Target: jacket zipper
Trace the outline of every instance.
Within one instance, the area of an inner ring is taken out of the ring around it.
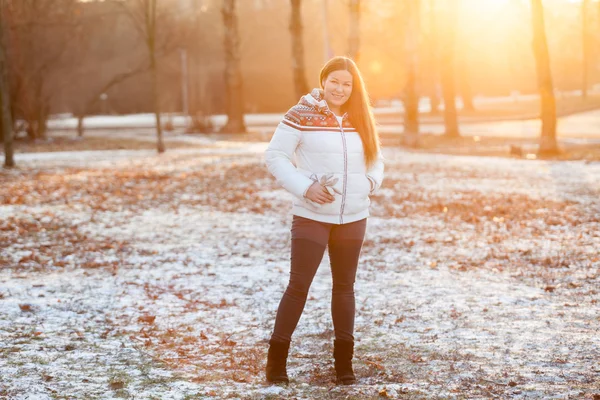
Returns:
[[[342,122],[338,122],[340,129],[341,136],[343,145],[344,159],[344,173],[343,188],[342,201],[340,211],[340,224],[343,224],[343,212],[345,207],[345,203],[347,190],[347,146],[345,137],[345,133],[343,127],[343,119],[344,115],[342,118]],[[337,122],[337,117],[336,120]]]

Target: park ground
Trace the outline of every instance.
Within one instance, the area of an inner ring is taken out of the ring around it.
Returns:
[[[159,156],[150,148],[18,153],[18,169],[0,171],[0,305],[0,398],[17,399],[125,398],[172,399],[321,399],[378,399],[600,398],[600,292],[600,163],[593,160],[563,161],[451,155],[411,152],[392,146],[385,148],[386,178],[382,189],[372,198],[372,211],[356,284],[357,307],[355,368],[359,383],[351,387],[335,387],[331,353],[333,336],[330,314],[331,279],[326,255],[312,286],[305,312],[295,333],[289,361],[290,386],[267,386],[263,375],[268,339],[279,300],[287,283],[290,245],[290,196],[277,186],[264,167],[262,155],[267,143],[218,140],[210,136],[183,141],[180,137],[167,141],[170,150]]]
[[[440,154],[535,158],[538,146],[541,124],[537,116],[539,112],[539,100],[534,96],[522,96],[516,99],[508,97],[476,98],[476,111],[459,110],[461,138],[449,139],[444,137],[443,113],[431,114],[423,110],[421,116],[421,133],[418,147],[410,150],[415,152]],[[84,120],[85,136],[79,139],[74,131],[78,121],[70,115],[57,116],[49,121],[50,132],[47,139],[32,142],[20,139],[15,142],[15,153],[71,151],[152,149],[156,147],[154,124],[155,116],[150,114],[121,116],[93,116]],[[576,93],[566,93],[557,98],[558,124],[558,142],[561,151],[551,160],[579,160],[600,161],[600,92],[596,91],[584,99]],[[164,132],[169,148],[201,148],[214,141],[247,142],[267,142],[283,115],[279,114],[247,114],[245,120],[249,132],[245,134],[185,134],[186,119],[179,115],[163,115],[164,126],[172,128]],[[375,108],[375,112],[384,146],[399,146],[403,129],[402,108],[393,104],[388,107]],[[218,129],[226,120],[224,115],[212,117],[213,128]]]

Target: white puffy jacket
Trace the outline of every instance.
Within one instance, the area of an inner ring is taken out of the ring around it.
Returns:
[[[326,223],[341,224],[358,221],[369,216],[370,194],[374,193],[382,184],[384,168],[383,160],[380,152],[375,163],[367,170],[365,164],[362,142],[358,132],[354,129],[345,114],[340,124],[323,99],[321,90],[315,88],[311,93],[303,96],[298,104],[289,110],[277,128],[265,153],[266,163],[270,172],[281,186],[294,195],[292,214]],[[316,180],[322,183],[335,198],[334,202],[321,205],[315,203],[304,197],[308,189]]]

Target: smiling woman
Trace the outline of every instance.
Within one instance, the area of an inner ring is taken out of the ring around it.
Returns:
[[[352,366],[354,346],[354,327],[355,307],[354,284],[369,214],[370,196],[381,186],[384,168],[367,92],[361,75],[354,61],[345,57],[334,57],[322,68],[319,78],[322,87],[302,97],[297,105],[291,108],[277,128],[265,153],[265,160],[269,170],[279,183],[294,196],[293,217],[291,231],[291,268],[289,284],[280,302],[269,346],[266,373],[267,381],[274,383],[289,382],[286,365],[291,339],[303,311],[309,289],[328,246],[333,280],[332,315],[335,335],[333,356],[337,382],[343,384],[354,384],[356,380]]]
[[[327,102],[331,111],[333,111],[338,116],[342,116],[341,108],[351,95],[353,81],[352,74],[346,70],[338,70],[330,73],[322,83],[324,94],[324,98]]]

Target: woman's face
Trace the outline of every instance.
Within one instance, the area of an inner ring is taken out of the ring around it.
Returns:
[[[327,102],[330,108],[338,109],[347,102],[352,92],[353,80],[351,73],[346,70],[338,70],[330,73],[323,82],[324,98]]]

